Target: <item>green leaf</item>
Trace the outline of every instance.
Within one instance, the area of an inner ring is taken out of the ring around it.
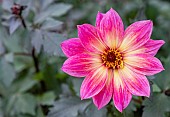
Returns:
[[[61,16],[68,12],[72,7],[72,5],[63,3],[58,3],[58,4],[50,6],[51,7],[47,10],[52,11],[53,11],[51,15],[56,17]]]
[[[3,101],[1,97],[0,98],[0,117],[4,117],[3,116],[2,103]]]
[[[111,109],[108,110],[113,109],[107,113],[111,114],[110,115],[109,117],[112,117],[114,115],[116,117],[137,117],[134,115],[134,111],[138,110],[137,109],[133,100],[132,99],[130,103],[125,109],[125,111],[124,109],[122,113],[118,111],[114,105],[110,106],[111,105],[107,106]],[[112,111],[113,112],[115,113],[111,113]]]
[[[12,8],[13,2],[10,0],[5,0],[1,1],[2,3],[2,7],[5,11],[6,10],[10,12],[11,10],[11,6]]]
[[[64,56],[63,52],[62,51],[60,46],[61,42],[63,42],[65,39],[66,38],[61,35],[56,33],[48,32],[43,32],[44,36],[43,35],[44,39],[43,46],[44,47],[44,51],[51,55]]]
[[[5,56],[4,56],[6,61],[12,63],[14,62],[14,54],[12,53],[7,53],[9,54],[5,54]]]
[[[144,111],[142,117],[165,117],[165,112],[170,112],[170,105],[169,107],[170,103],[170,97],[169,97],[162,93],[153,93],[153,96],[151,98],[147,99],[143,102],[143,104],[145,107],[144,106]]]
[[[159,13],[157,8],[154,6],[149,4],[149,5],[146,6],[145,14],[146,14],[147,19],[150,19],[155,22],[157,18],[158,15],[157,14]]]
[[[33,76],[29,74],[26,74],[26,78],[22,78],[14,82],[10,88],[12,91],[12,92],[17,93],[22,93],[29,90],[30,89],[35,85],[39,82],[38,81],[31,78]]]
[[[39,53],[41,48],[43,44],[43,36],[41,31],[40,30],[36,30],[32,32],[31,31],[31,36],[32,34],[31,39],[32,37],[31,42],[32,46],[35,47],[36,51]]]
[[[53,18],[48,18],[48,20],[47,18],[43,24],[42,23],[41,29],[44,30],[48,30],[49,31],[58,29],[63,23],[63,22],[57,20],[51,19]]]
[[[45,114],[44,116],[43,111],[41,107],[42,106],[38,106],[37,113],[36,117],[45,117]]]
[[[50,55],[64,56],[63,52],[62,51],[60,46],[61,42],[63,42],[66,38],[60,34],[55,33],[53,32],[49,32],[40,30],[36,30],[33,32],[32,43],[32,44],[35,48],[37,52],[40,52],[40,48],[43,47],[44,51]]]
[[[24,45],[28,44],[28,42],[26,43],[26,39],[28,39],[28,35],[26,30],[20,30],[18,29],[15,34],[14,32],[12,35],[8,35],[4,30],[3,34],[4,32],[4,46],[6,47],[7,51],[19,53],[20,51],[21,53],[26,51],[24,47],[26,46]]]
[[[54,0],[43,0],[42,4],[42,8],[43,10],[47,8],[48,6],[54,2]]]
[[[161,15],[167,18],[170,18],[170,12],[169,14],[170,9],[170,5],[169,2],[163,1],[152,0],[151,2],[150,0],[150,4],[156,7],[160,13],[160,15]],[[162,6],[163,6],[163,7],[162,8]]]
[[[50,92],[52,91],[48,92],[47,92],[42,95],[37,97],[38,102],[42,105],[49,105],[49,106],[53,104],[55,99],[55,95],[54,92]]]
[[[54,4],[50,6],[39,14],[39,15],[36,16],[34,22],[35,24],[40,23],[41,23],[46,20],[47,17],[58,17],[63,15],[69,11],[72,7],[70,4],[58,3],[59,4]]]
[[[154,81],[162,91],[169,89],[170,89],[170,80],[169,75],[170,77],[170,71],[169,73],[170,69],[170,57],[165,61],[164,68],[165,70],[160,73],[156,75],[155,74],[156,78],[152,81]]]
[[[134,111],[138,110],[137,109],[135,105],[133,100],[131,100],[130,104],[128,106],[123,112],[123,116],[126,117],[136,117],[134,115]]]
[[[20,72],[25,69],[30,68],[30,67],[33,63],[32,62],[32,58],[27,56],[16,56],[18,55],[14,56],[14,66],[16,71],[19,72]]]
[[[0,40],[0,55],[4,53],[5,52],[5,48],[3,44],[2,40]]]
[[[4,83],[5,86],[9,87],[13,81],[16,77],[16,73],[13,66],[7,62],[4,58],[1,58],[0,61],[0,81]]]
[[[13,34],[21,24],[21,19],[20,19],[17,17],[14,16],[10,18],[9,23],[9,30],[10,34]]]
[[[78,97],[80,94],[80,89],[83,79],[72,78],[71,76],[73,84],[73,88],[77,95]]]
[[[83,114],[84,115],[79,116],[82,117],[106,117],[107,111],[107,110],[104,106],[102,109],[98,110],[96,106],[95,107],[93,103],[91,103],[87,108]]]
[[[20,95],[16,95],[16,99],[14,104],[14,108],[13,109],[17,112],[15,113],[19,113],[28,114],[35,115],[36,104],[36,100],[34,96],[30,94],[18,94]]]
[[[161,92],[161,89],[155,84],[152,85],[153,92]]]
[[[5,96],[9,94],[7,93],[9,93],[7,88],[2,81],[1,83],[0,81],[0,94],[5,97],[7,97]]]
[[[77,97],[69,97],[67,98],[62,98],[57,101],[54,103],[54,107],[49,111],[51,112],[49,112],[47,117],[74,117],[78,116],[79,111],[80,113],[84,111],[90,103],[91,102],[86,100],[82,101]]]

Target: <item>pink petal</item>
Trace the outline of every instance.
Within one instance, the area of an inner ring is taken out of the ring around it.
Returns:
[[[162,40],[151,40],[151,39],[148,41],[142,46],[135,50],[128,52],[128,55],[133,54],[138,54],[145,53],[149,54],[153,56],[155,56],[158,51],[160,48],[165,42]]]
[[[146,77],[147,76],[142,75],[132,71],[132,70],[125,66],[124,67],[124,68],[119,70],[120,77],[121,77],[128,88],[129,91],[134,95],[141,96],[145,96],[149,97],[150,95],[150,86],[148,81]]]
[[[153,27],[152,21],[148,20],[143,20],[145,21],[139,21],[132,24],[125,30],[125,33],[123,41],[120,47],[121,52],[125,51],[125,52],[129,51],[128,52],[136,49],[140,47],[146,43],[150,38],[152,31],[152,25]]]
[[[125,56],[124,59],[125,64],[131,68],[131,70],[132,70],[138,73],[145,75],[153,75],[158,73],[162,71],[163,69],[164,71],[164,69],[159,59],[156,58],[148,54],[135,54],[133,55]]]
[[[99,109],[100,109],[106,105],[108,104],[112,97],[113,93],[113,71],[111,70],[109,70],[108,75],[108,79],[106,85],[104,87],[98,94],[93,97],[93,101],[94,103],[98,108]]]
[[[100,62],[100,58],[98,58],[95,56],[94,56],[84,53],[80,54],[78,54],[67,59],[64,63],[62,67],[62,70],[68,74],[72,76],[78,77],[82,77],[86,76],[89,72],[89,71],[102,65]]]
[[[162,40],[152,40],[150,39],[146,44],[145,42],[144,48],[146,48],[146,51],[145,52],[153,56],[155,56],[158,51],[160,48],[165,42]]]
[[[90,98],[96,95],[102,90],[106,83],[108,78],[108,72],[107,68],[106,68],[103,66],[90,72],[86,77],[82,83],[80,92],[81,98],[81,99],[85,99]]]
[[[119,15],[115,10],[111,9],[103,16],[103,17],[100,23],[100,30],[103,35],[104,40],[107,46],[111,47],[109,48],[114,48],[118,47],[121,43],[123,38],[124,28],[123,23]]]
[[[100,23],[104,15],[103,13],[98,12],[97,16],[96,17],[96,27],[99,27],[100,25]]]
[[[121,112],[127,107],[130,102],[132,98],[132,95],[128,90],[126,86],[122,80],[120,75],[116,69],[114,72],[114,89],[113,98],[115,107]]]
[[[97,29],[97,28],[89,24],[82,24],[84,25],[79,25],[78,28],[78,35],[84,47],[87,50],[91,52],[100,53],[104,51],[106,47],[102,41],[101,38],[100,33]]]
[[[73,55],[79,54],[85,52],[86,52],[86,51],[82,45],[80,39],[78,38],[70,38],[72,39],[65,40],[65,41],[61,43],[61,47],[64,54],[68,57],[75,56]]]

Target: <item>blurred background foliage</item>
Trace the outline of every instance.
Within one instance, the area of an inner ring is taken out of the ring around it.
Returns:
[[[0,16],[1,20],[0,27],[0,117],[81,117],[170,117],[170,28],[170,0],[0,0],[1,5],[0,8]],[[152,90],[150,99],[143,97],[138,97],[134,96],[129,106],[121,113],[116,110],[112,101],[107,106],[100,110],[95,107],[91,100],[80,100],[79,93],[80,86],[83,79],[74,78],[64,73],[60,70],[62,64],[66,58],[63,54],[60,48],[60,43],[66,39],[73,37],[77,37],[77,32],[76,25],[86,23],[95,24],[96,15],[98,11],[103,12],[107,11],[112,7],[119,13],[123,20],[125,28],[132,23],[139,20],[149,19],[153,21],[154,25],[152,36],[152,39],[160,39],[166,42],[162,48],[161,48],[156,56],[161,60],[166,70],[154,76],[148,77]],[[22,17],[16,14],[16,8],[22,6]],[[12,11],[11,8],[15,8]]]

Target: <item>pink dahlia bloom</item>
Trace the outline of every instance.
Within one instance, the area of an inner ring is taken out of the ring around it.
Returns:
[[[164,44],[164,40],[154,40],[150,39],[152,31],[152,21],[148,20],[139,21],[132,24],[124,31],[123,23],[120,17],[116,11],[111,9],[105,14],[99,12],[97,15],[96,22],[96,27],[89,24],[78,25],[78,38],[72,38],[65,41],[60,45],[64,53],[68,58],[64,63],[62,67],[63,71],[72,76],[79,77],[86,77],[82,83],[80,93],[82,99],[92,98],[94,103],[99,109],[108,104],[111,99],[113,99],[115,107],[121,112],[127,107],[129,103],[132,98],[132,95],[149,97],[150,93],[150,86],[146,76],[153,75],[160,72],[164,69],[161,63],[158,59],[154,57],[160,47]]]

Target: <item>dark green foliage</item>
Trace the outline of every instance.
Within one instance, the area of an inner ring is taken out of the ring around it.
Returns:
[[[170,0],[3,0],[3,2],[0,0],[0,56],[0,117],[81,117],[170,117],[170,27]],[[121,113],[115,109],[112,101],[106,106],[100,110],[95,107],[91,100],[80,100],[79,94],[80,88],[83,78],[81,79],[71,77],[61,71],[61,66],[66,58],[62,52],[60,47],[60,43],[65,40],[72,37],[77,37],[77,29],[76,25],[87,23],[95,25],[95,19],[98,11],[103,12],[107,11],[112,7],[119,13],[123,20],[125,27],[138,20],[149,19],[153,21],[154,25],[152,36],[151,39],[160,39],[166,42],[156,55],[163,63],[165,70],[157,75],[148,77],[150,81],[152,90],[150,98],[138,97],[134,96],[128,107]],[[11,7],[12,9],[14,2],[22,6],[26,6],[21,15],[12,14]]]

